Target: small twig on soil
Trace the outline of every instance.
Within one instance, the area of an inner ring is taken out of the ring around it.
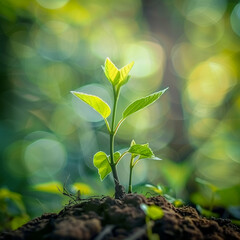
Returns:
[[[135,240],[142,236],[142,235],[146,234],[146,226],[144,227],[133,233],[133,234],[123,240]]]
[[[107,225],[104,229],[94,240],[100,240],[104,239],[104,238],[107,234],[111,233],[112,229],[113,231],[114,225]]]

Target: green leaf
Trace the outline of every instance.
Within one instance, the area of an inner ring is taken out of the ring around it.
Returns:
[[[196,179],[195,177],[195,181],[210,188],[212,192],[214,192],[218,191],[218,187],[211,183],[203,179],[197,177]]]
[[[164,214],[163,210],[159,207],[155,205],[149,206],[145,204],[141,204],[140,206],[141,208],[147,216],[153,220],[157,220],[162,218],[164,215]]]
[[[100,176],[101,181],[112,171],[108,160],[108,156],[104,152],[100,151],[98,152],[94,155],[93,162],[94,166],[98,169],[98,172]]]
[[[22,195],[18,193],[14,192],[11,191],[5,188],[0,188],[0,201],[3,205],[4,206],[5,204],[9,204],[7,200],[8,199],[10,199],[13,203],[14,201],[14,203],[22,213],[25,213],[25,208],[24,204],[22,200]]]
[[[112,62],[108,57],[105,62],[105,65],[104,72],[107,78],[110,82],[111,84],[115,86],[119,81],[120,75],[120,71],[118,69]]]
[[[148,144],[142,144],[144,145],[136,144],[134,145],[132,145],[128,150],[128,152],[134,155],[138,155],[140,156],[139,159],[148,158],[153,158],[155,157],[152,151],[149,147]]]
[[[137,100],[132,103],[124,110],[122,118],[124,119],[130,115],[148,106],[153,103],[158,99],[160,98],[160,96],[169,88],[167,88],[163,90],[152,94],[145,97],[141,98]]]
[[[118,159],[119,159],[121,155],[120,152],[115,152],[114,155],[114,163],[116,163]]]
[[[121,86],[127,83],[130,77],[131,76],[128,76],[129,73],[134,64],[134,62],[132,62],[129,64],[125,66],[119,70],[109,58],[107,58],[105,62],[105,65],[103,69],[105,74],[107,78],[113,86],[117,86],[115,85]]]
[[[127,83],[129,79],[129,76],[128,75],[134,64],[134,62],[131,62],[131,63],[125,66],[119,70],[120,72],[120,78],[119,83],[121,86]]]
[[[11,230],[15,230],[23,225],[29,221],[30,221],[30,217],[26,214],[23,214],[19,216],[14,216],[10,222]]]
[[[61,183],[56,181],[51,181],[53,182],[49,182],[37,184],[32,186],[33,189],[37,191],[44,192],[46,192],[56,194],[61,194],[59,190],[61,190],[62,192],[63,187]]]
[[[130,146],[136,145],[136,144],[135,140],[132,140]]]
[[[93,189],[87,184],[80,182],[74,182],[76,183],[72,184],[72,190],[75,192],[80,191],[80,194],[83,195],[88,195],[93,194]]]
[[[220,216],[219,215],[218,213],[215,213],[209,210],[203,208],[199,205],[196,205],[197,210],[199,211],[201,215],[207,217],[207,218],[214,217],[216,218]]]
[[[166,199],[168,201],[174,205],[175,207],[179,207],[183,205],[184,203],[185,202],[181,199],[177,199],[167,194],[164,194],[164,196]]]
[[[90,95],[85,93],[79,92],[71,91],[72,94],[76,96],[84,102],[88,104],[90,106],[96,111],[105,119],[110,115],[111,111],[111,110],[108,104],[100,98],[94,95]]]
[[[161,186],[157,185],[159,186],[156,186],[149,184],[144,185],[156,193],[160,195],[164,194],[163,193],[163,188],[162,190]]]

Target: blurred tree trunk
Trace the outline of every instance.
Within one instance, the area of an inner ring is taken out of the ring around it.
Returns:
[[[163,47],[165,51],[166,55],[166,65],[163,82],[164,87],[168,86],[169,88],[168,94],[170,94],[170,114],[169,118],[170,124],[174,129],[174,135],[169,145],[169,147],[178,153],[178,156],[172,160],[178,161],[182,161],[188,158],[194,151],[194,149],[189,142],[185,125],[183,110],[181,102],[181,92],[182,80],[173,74],[173,69],[171,59],[171,53],[173,46],[174,46],[184,30],[183,27],[183,22],[180,16],[174,10],[172,6],[172,1],[146,0],[142,0],[142,6],[143,16],[148,24],[153,36]],[[173,22],[173,16],[176,21]],[[179,16],[178,22],[176,20]]]

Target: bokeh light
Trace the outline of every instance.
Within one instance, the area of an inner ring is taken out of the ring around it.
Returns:
[[[62,7],[66,4],[67,4],[69,0],[54,0],[50,1],[44,0],[37,0],[38,3],[43,7],[49,9],[57,9]]]
[[[210,61],[206,61],[199,64],[192,72],[189,77],[188,83],[187,87],[186,92],[194,107],[192,110],[195,114],[199,114],[199,116],[203,116],[207,113],[209,108],[213,108],[218,106],[223,102],[224,98],[235,82],[231,75],[231,74],[225,66],[218,63]]]
[[[62,169],[66,160],[66,152],[63,145],[59,142],[52,139],[42,138],[40,139],[35,141],[28,145],[25,151],[24,155],[24,159],[26,167],[30,174],[31,174],[43,177],[47,177],[52,176]]]
[[[239,36],[240,36],[240,3],[238,3],[234,8],[231,14],[231,15],[230,19],[232,28],[235,33]]]
[[[223,16],[227,6],[227,4],[226,0],[185,0],[182,7],[182,10],[187,19],[198,25],[202,26],[206,26],[214,24],[218,22]]]

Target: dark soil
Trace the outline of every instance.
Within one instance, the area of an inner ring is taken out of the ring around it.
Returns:
[[[94,199],[84,200],[72,206],[67,206],[58,214],[45,214],[38,218],[34,219],[15,231],[2,233],[0,239],[19,240],[23,239],[30,240],[37,240],[41,239],[48,240],[85,240],[92,239],[99,240],[114,239],[118,240],[123,239],[129,240],[140,239],[147,239],[145,220],[145,216],[143,212],[139,207],[141,203],[160,206],[164,211],[164,218],[154,221],[153,232],[159,234],[161,240],[181,239],[185,240],[194,239],[198,239],[219,240],[224,239],[228,240],[235,239],[240,239],[240,229],[231,223],[230,220],[222,219],[207,219],[200,216],[194,208],[190,207],[184,207],[176,208],[170,203],[160,196],[147,198],[141,195],[133,194],[128,194],[120,200],[107,197],[100,199]]]

